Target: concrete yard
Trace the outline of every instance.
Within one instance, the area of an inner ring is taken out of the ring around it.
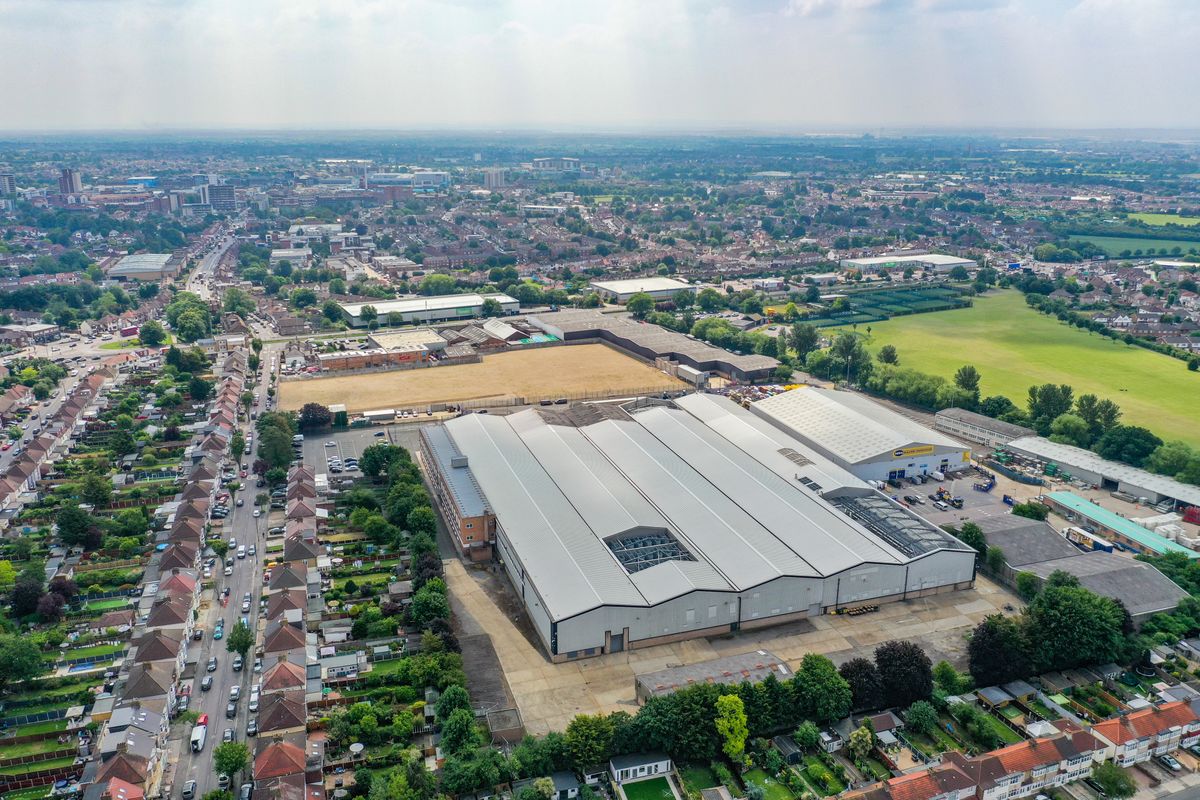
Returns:
[[[388,408],[422,410],[434,403],[460,403],[494,399],[500,404],[515,396],[533,404],[545,399],[621,396],[685,388],[687,384],[604,344],[582,344],[509,351],[486,356],[478,363],[292,380],[279,383],[279,407],[283,410],[297,410],[309,401],[326,405],[342,403],[350,413]]]
[[[838,664],[856,655],[868,655],[878,643],[897,638],[916,640],[935,662],[944,658],[961,667],[965,667],[966,634],[988,614],[1009,613],[1004,606],[1017,607],[1020,601],[1006,590],[980,576],[974,589],[881,606],[879,612],[855,617],[826,616],[716,639],[696,639],[560,664],[551,663],[532,638],[518,604],[502,577],[481,569],[469,568],[454,558],[446,559],[446,575],[456,614],[465,628],[489,633],[509,686],[529,733],[540,734],[563,729],[576,714],[636,710],[634,679],[637,674],[767,648],[788,661],[793,670],[808,651],[826,654]]]

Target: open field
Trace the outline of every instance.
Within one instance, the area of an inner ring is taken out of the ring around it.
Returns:
[[[1088,392],[1114,400],[1121,406],[1125,423],[1143,425],[1165,439],[1181,439],[1200,447],[1200,417],[1195,400],[1200,390],[1200,374],[1189,372],[1179,360],[1074,328],[1028,308],[1019,292],[1007,291],[976,299],[973,308],[900,317],[872,324],[867,346],[874,351],[889,343],[897,348],[902,366],[950,378],[962,364],[972,363],[982,374],[981,389],[983,396],[1001,394],[1024,406],[1029,385],[1051,382],[1071,384],[1077,396]]]
[[[1170,250],[1176,247],[1180,247],[1180,254],[1187,254],[1191,249],[1200,252],[1200,241],[1196,241],[1168,239],[1148,239],[1114,236],[1110,237],[1074,235],[1070,237],[1070,241],[1075,242],[1087,241],[1104,250],[1109,257],[1120,257],[1123,252],[1135,253],[1139,251],[1145,253],[1152,248],[1157,252],[1164,248]]]
[[[588,393],[616,396],[641,390],[669,390],[681,388],[686,384],[605,345],[587,344],[512,351],[485,356],[480,363],[300,380],[283,382],[279,388],[281,410],[296,410],[309,401],[323,404],[344,403],[350,412],[389,408],[404,409],[421,409],[433,403],[452,403],[515,396],[527,398],[530,402],[561,397],[578,397]]]
[[[1176,214],[1156,213],[1143,212],[1129,214],[1127,218],[1137,220],[1145,223],[1149,225],[1164,225],[1175,224],[1188,227],[1200,224],[1200,217],[1181,216]]]

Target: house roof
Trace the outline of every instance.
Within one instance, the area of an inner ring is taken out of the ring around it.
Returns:
[[[161,662],[153,662],[142,664],[136,664],[131,667],[122,698],[127,700],[132,699],[156,697],[167,694],[173,681],[173,669],[168,665]]]
[[[263,733],[305,726],[306,720],[306,709],[303,692],[294,690],[267,694],[262,697],[258,714],[258,723],[260,729]]]
[[[136,652],[134,658],[135,663],[171,660],[177,659],[181,646],[181,641],[168,635],[159,629],[143,635],[136,643]]]
[[[285,741],[277,741],[269,744],[260,751],[254,760],[254,776],[256,780],[304,773],[306,761],[303,749],[293,743]]]
[[[263,651],[269,653],[287,651],[303,647],[305,643],[305,633],[298,628],[285,622],[276,620],[268,624],[264,637]]]
[[[1196,711],[1189,702],[1179,701],[1156,706],[1098,722],[1093,727],[1094,733],[1115,745],[1121,745],[1138,739],[1155,735],[1176,726],[1193,725],[1200,721]]]
[[[306,669],[303,665],[282,659],[264,671],[261,683],[264,692],[285,690],[305,686],[306,680]]]

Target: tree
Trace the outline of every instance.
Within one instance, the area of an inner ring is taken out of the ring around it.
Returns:
[[[959,281],[964,281],[969,280],[970,276],[966,268],[962,265],[957,265],[949,271],[948,276],[950,280]]]
[[[447,752],[454,755],[460,755],[470,753],[479,745],[480,737],[476,726],[474,714],[468,709],[456,709],[441,726],[441,746]]]
[[[1056,385],[1047,383],[1039,386],[1030,386],[1028,392],[1028,415],[1034,426],[1041,434],[1045,435],[1049,433],[1050,425],[1054,419],[1071,410],[1073,403],[1073,389],[1068,384]]]
[[[440,579],[432,579],[414,593],[409,610],[409,616],[412,624],[418,627],[423,627],[435,618],[447,618],[451,615],[449,605],[445,592],[445,583]]]
[[[10,560],[0,560],[0,592],[11,590],[15,583],[17,575],[16,571]]]
[[[687,309],[692,307],[695,301],[695,295],[690,289],[680,289],[673,294],[673,303],[676,309],[682,310]]]
[[[42,577],[31,574],[23,573],[17,578],[10,596],[13,616],[20,618],[27,616],[37,611],[39,602],[44,593]]]
[[[949,694],[958,694],[970,688],[970,680],[955,669],[949,662],[942,660],[933,666],[933,674],[935,685],[943,691]]]
[[[1040,521],[1044,521],[1047,517],[1049,513],[1049,508],[1042,504],[1030,500],[1029,502],[1019,503],[1013,506],[1012,514],[1023,517]]]
[[[276,427],[271,427],[260,432],[258,447],[259,457],[271,468],[285,468],[293,458],[291,443],[291,435]]]
[[[332,414],[327,407],[315,402],[308,402],[302,408],[299,415],[299,426],[302,431],[327,428],[332,422]]]
[[[848,747],[852,755],[859,761],[866,759],[874,747],[875,741],[875,736],[872,730],[865,724],[849,733]]]
[[[457,282],[453,276],[435,273],[426,275],[421,281],[419,289],[420,294],[429,296],[438,295],[445,295],[454,293],[457,286]]]
[[[72,601],[79,593],[79,588],[74,580],[64,575],[57,575],[49,581],[48,588],[49,592],[59,595],[66,602]]]
[[[725,300],[723,296],[713,288],[704,288],[696,295],[696,301],[701,310],[705,312],[713,312],[725,306]]]
[[[1132,797],[1137,791],[1137,783],[1126,771],[1113,762],[1107,761],[1092,766],[1091,778],[1103,789],[1106,797],[1115,800],[1121,800]]]
[[[1016,590],[1018,595],[1024,600],[1029,601],[1033,599],[1040,590],[1041,586],[1041,582],[1037,575],[1033,573],[1025,571],[1020,571],[1016,577]]]
[[[968,392],[978,395],[981,376],[977,369],[971,365],[964,365],[957,370],[954,377],[954,382],[956,386]]]
[[[793,738],[797,745],[806,750],[813,750],[820,745],[820,730],[818,726],[810,720],[804,720],[797,728],[793,734]]]
[[[173,326],[179,339],[184,342],[192,342],[204,338],[209,332],[209,320],[207,311],[196,308],[189,308],[178,316]]]
[[[637,292],[630,297],[626,304],[626,308],[636,319],[644,319],[648,313],[654,309],[654,300],[649,294],[642,292]]]
[[[1126,641],[1123,611],[1112,599],[1097,595],[1081,586],[1057,585],[1048,579],[1046,586],[1028,606],[1025,613],[1025,626],[1030,655],[1036,670],[1043,671],[1067,669],[1085,665],[1121,661]]]
[[[235,652],[239,654],[244,658],[249,650],[254,645],[254,636],[249,626],[240,621],[226,634],[226,647],[229,652]]]
[[[895,365],[899,365],[899,357],[895,346],[888,344],[880,348],[876,355],[877,360],[881,363]]]
[[[39,598],[36,611],[44,623],[54,623],[61,619],[63,614],[62,610],[65,604],[64,600],[60,595],[54,594],[44,594]]]
[[[962,526],[956,533],[951,531],[960,541],[976,550],[982,556],[986,554],[987,545],[986,538],[981,528],[975,522],[965,522]]]
[[[1095,446],[1095,450],[1101,457],[1126,463],[1136,467],[1141,467],[1149,457],[1164,442],[1145,428],[1138,426],[1117,425],[1104,433]]]
[[[820,335],[818,330],[814,325],[807,323],[797,323],[792,326],[790,340],[791,347],[796,351],[798,358],[802,361],[812,352],[817,349],[820,343]]]
[[[930,734],[939,724],[937,711],[931,703],[923,701],[917,701],[910,705],[904,715],[905,724],[907,728],[921,734]]]
[[[61,507],[55,519],[59,537],[62,542],[69,546],[78,546],[87,542],[89,529],[93,523],[91,515],[77,505],[67,503]]]
[[[611,718],[605,714],[591,715],[582,714],[574,717],[567,727],[565,733],[566,748],[574,768],[581,774],[592,765],[602,763],[611,755],[614,732],[614,726]]]
[[[742,699],[738,695],[729,694],[718,697],[716,704],[716,715],[715,724],[717,732],[723,739],[722,749],[726,756],[736,764],[741,763],[744,757],[745,744],[749,734],[747,719]]]
[[[140,326],[138,337],[142,345],[150,347],[155,347],[160,345],[166,341],[166,333],[161,323],[155,320],[151,320],[144,323]]]
[[[405,448],[395,445],[377,444],[366,447],[362,452],[359,462],[360,469],[364,476],[374,478],[386,472],[392,464],[398,461],[410,459],[408,452]]]
[[[224,742],[214,748],[213,753],[213,762],[214,768],[218,774],[224,774],[232,777],[241,772],[246,767],[249,757],[249,749],[245,744],[238,742]]]
[[[95,473],[89,473],[84,476],[80,486],[80,499],[98,509],[108,508],[112,501],[112,483],[103,476]]]
[[[211,395],[213,383],[198,376],[194,376],[189,380],[188,387],[188,391],[192,401],[198,403],[206,401]]]
[[[1005,555],[1001,548],[997,546],[989,546],[985,555],[985,562],[988,569],[993,575],[1001,575],[1007,563]]]
[[[444,721],[455,711],[461,708],[470,709],[470,699],[465,687],[454,685],[447,688],[441,695],[436,704],[436,716],[439,721]]]
[[[1031,666],[1025,654],[1025,647],[1020,628],[1015,620],[996,613],[984,618],[974,630],[968,644],[969,670],[977,686],[992,686],[1023,678],[1030,674]]]
[[[873,662],[863,657],[855,657],[843,663],[838,672],[847,682],[851,690],[853,708],[860,711],[877,709],[883,705],[883,687],[878,670]]]
[[[884,701],[889,705],[906,706],[917,700],[929,699],[933,686],[931,661],[921,648],[913,642],[894,640],[883,644],[875,650],[875,661],[883,688]]]
[[[503,307],[497,299],[488,297],[484,299],[481,309],[481,316],[485,318],[492,318],[501,316],[503,313]]]
[[[793,680],[794,693],[800,715],[814,720],[819,723],[828,723],[844,717],[850,711],[853,699],[851,686],[826,656],[810,653],[804,656]]]
[[[1081,417],[1072,413],[1065,413],[1054,419],[1050,427],[1050,437],[1052,441],[1085,448],[1091,443],[1093,434],[1087,422]]]
[[[32,679],[42,674],[47,668],[37,645],[28,637],[16,636],[2,636],[0,640],[0,693],[4,690],[10,682],[18,682]]]

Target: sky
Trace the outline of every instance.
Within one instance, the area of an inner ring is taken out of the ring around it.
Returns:
[[[1200,63],[1191,44],[1200,30],[1199,0],[0,0],[0,131],[219,129],[558,130],[610,131],[727,130],[782,132],[900,128],[1007,129],[1200,128]]]

